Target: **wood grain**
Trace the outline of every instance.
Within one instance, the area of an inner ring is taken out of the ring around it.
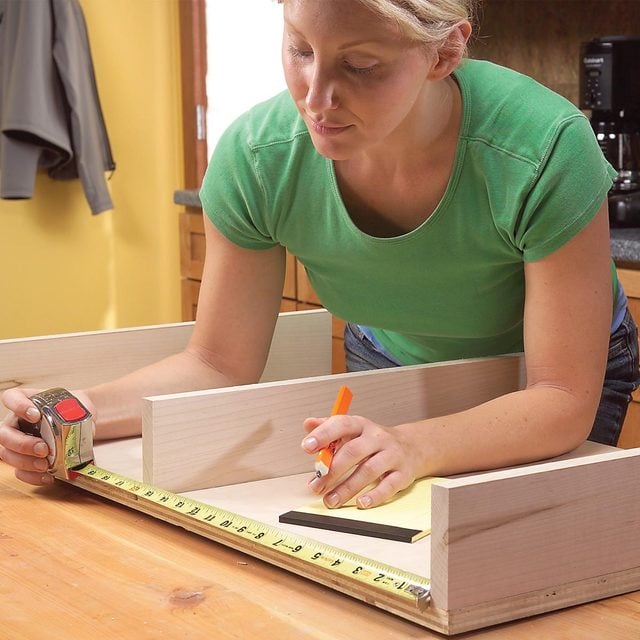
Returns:
[[[207,105],[206,80],[207,59],[206,46],[206,12],[204,0],[187,0],[177,3],[179,15],[180,70],[181,82],[182,130],[182,143],[184,151],[184,189],[199,189],[207,166],[208,154],[206,135],[199,137],[196,114],[196,110],[199,105],[206,111]]]
[[[632,448],[640,446],[640,402],[634,400],[629,404],[623,430],[622,430],[618,446],[622,448]]]
[[[640,539],[637,534],[640,523],[640,449],[621,450],[565,461],[529,465],[434,484],[432,492],[432,595],[434,606],[449,611],[452,616],[459,611],[458,631],[475,627],[474,615],[481,615],[484,622],[500,621],[500,615],[513,618],[519,606],[523,612],[541,611],[640,588]]]
[[[108,331],[102,331],[8,340],[0,340],[0,391],[17,386],[40,389],[59,386],[71,389],[84,388],[110,380],[180,351],[188,342],[194,323],[179,323]],[[331,317],[325,310],[281,314],[278,319],[266,367],[262,377],[263,381],[328,374],[331,369]],[[0,405],[0,419],[7,413]]]
[[[354,392],[351,413],[365,415],[382,425],[393,425],[464,410],[505,393],[519,389],[524,385],[523,357],[514,355],[327,376],[149,398],[145,400],[143,412],[144,481],[176,492],[294,474],[313,470],[313,458],[301,449],[303,419],[308,417],[328,415],[338,388],[345,383]]]
[[[443,636],[296,575],[153,518],[59,482],[49,489],[37,489],[16,481],[9,467],[0,461],[0,613],[3,637],[19,640],[32,640],[39,637],[55,640],[106,635],[123,640],[155,640],[160,637],[195,640],[261,638],[284,640],[411,640],[441,640]],[[537,640],[558,637],[564,640],[628,640],[637,634],[640,606],[639,592],[458,636],[462,640]]]
[[[91,491],[173,523],[211,539],[226,544],[427,627],[452,634],[638,589],[640,585],[636,531],[639,487],[625,500],[612,500],[609,491],[588,491],[611,477],[622,477],[621,483],[637,476],[640,451],[625,451],[586,442],[574,452],[554,460],[440,481],[434,487],[432,518],[432,600],[426,608],[416,608],[400,598],[349,580],[348,574],[334,574],[291,555],[286,557],[221,529],[213,528],[152,502],[137,499],[114,487],[80,476],[76,482]],[[267,508],[300,491],[299,478],[291,478],[249,483],[186,494],[198,500],[271,525],[275,516]],[[332,532],[318,531],[311,537],[397,567],[389,542],[365,538],[356,547],[336,543],[337,538],[352,546],[354,536]],[[421,542],[415,545],[400,545],[414,558],[411,573],[428,564],[419,558],[426,548]],[[602,554],[602,539],[612,542]],[[116,455],[116,470],[123,457],[122,452]],[[605,522],[604,536],[597,527]]]
[[[626,269],[618,268],[617,270],[618,276],[626,294],[632,298],[640,298],[640,270]]]
[[[390,640],[439,637],[413,624],[300,577],[176,527],[92,495],[76,487],[58,483],[48,490],[36,489],[15,481],[8,466],[0,462],[0,596],[1,637],[13,640],[32,640],[37,637],[59,640],[89,636],[140,640],[165,638],[212,639],[275,638],[286,640],[327,640],[327,621],[341,620],[332,637],[365,640],[382,634]]]
[[[179,217],[180,241],[181,274],[183,277],[195,280],[200,280],[203,272],[206,246],[203,217],[202,210],[197,213],[182,212]]]
[[[367,589],[320,574],[307,576],[421,625],[452,633],[635,589],[640,585],[640,551],[637,531],[640,520],[640,487],[637,482],[640,450],[620,450],[583,459],[542,463],[445,481],[434,488],[432,563],[433,604],[425,611],[391,598],[373,598]],[[188,472],[207,441],[227,453],[219,469],[230,464],[240,484],[251,478],[254,466],[280,476],[291,463],[281,455],[286,431],[278,421],[314,407],[329,410],[337,385],[347,383],[354,392],[354,411],[357,400],[381,413],[376,418],[395,420],[405,409],[434,415],[461,409],[524,384],[522,356],[504,357],[267,383],[238,388],[147,399],[147,407],[156,407],[162,432],[176,439],[186,457],[182,462],[183,474]],[[104,581],[100,602],[111,600],[140,575],[149,580],[137,560],[127,558],[138,539],[125,533],[119,545],[104,533],[110,531],[108,525],[95,529],[93,508],[83,510],[85,521],[68,493],[46,503],[33,500],[33,522],[38,521],[21,543],[25,556],[8,544],[0,548],[0,568],[7,580],[0,581],[0,593],[10,584],[11,593],[0,605],[5,624],[5,606],[9,606],[15,631],[10,637],[33,637],[27,618],[16,609],[15,594],[21,593],[28,604],[41,601],[53,624],[64,625],[65,615],[52,611],[51,586],[67,580],[78,598],[78,584],[91,579]],[[90,342],[78,344],[70,336],[50,337],[44,351],[38,340],[5,341],[3,353],[22,356],[40,348],[41,364],[52,360],[59,366],[66,350],[80,360],[84,347],[95,345],[95,336],[80,335]],[[0,545],[18,536],[18,511],[10,507],[14,491],[31,497],[51,495],[45,490],[32,490],[12,481],[8,496],[1,496]],[[230,428],[237,413],[250,412],[264,422],[266,406],[275,431],[257,434]],[[202,432],[178,428],[196,423],[211,396],[217,409],[226,408],[228,420],[218,428],[211,429],[212,412]],[[206,589],[175,586],[170,592],[170,602],[191,605],[206,601]],[[107,351],[111,360],[125,348],[116,334]],[[310,312],[314,320],[323,319],[325,340],[331,333],[328,313]],[[130,593],[130,602],[143,608],[148,594],[136,594],[137,583]],[[21,570],[31,598],[13,584]],[[122,608],[122,620],[138,620],[129,603]],[[82,540],[75,548],[74,521],[82,522]],[[252,614],[255,600],[232,602]],[[101,546],[92,559],[88,539],[96,538]],[[50,530],[45,523],[62,517],[65,525]],[[77,553],[94,563],[90,572],[78,560]],[[293,573],[300,570],[294,561],[283,565]],[[91,624],[96,625],[96,609],[90,609]],[[287,634],[286,627],[276,628],[273,633]],[[259,455],[252,464],[246,463],[257,450]],[[229,588],[225,579],[214,588]],[[60,500],[61,510],[48,511]],[[385,393],[394,402],[380,402]],[[300,452],[298,433],[293,441]],[[626,616],[618,629],[629,625]],[[117,546],[115,562],[110,549]],[[143,508],[139,500],[129,506]],[[278,559],[265,556],[268,561],[278,563]],[[63,563],[63,571],[51,567]],[[180,476],[178,465],[171,472]]]

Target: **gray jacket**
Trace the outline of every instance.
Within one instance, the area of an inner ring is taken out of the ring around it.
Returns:
[[[103,173],[115,168],[97,91],[85,21],[78,0],[0,0],[0,198],[17,199],[32,198],[37,168],[42,166],[53,179],[80,179],[91,210],[93,214],[114,208]]]

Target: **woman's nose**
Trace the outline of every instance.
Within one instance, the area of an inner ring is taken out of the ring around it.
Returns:
[[[305,103],[309,112],[320,115],[325,111],[335,109],[338,103],[336,92],[336,85],[335,81],[326,70],[321,69],[318,65],[313,65],[308,82],[306,99]]]

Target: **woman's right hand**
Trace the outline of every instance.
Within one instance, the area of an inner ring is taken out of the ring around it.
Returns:
[[[13,388],[4,392],[1,399],[9,412],[0,424],[0,459],[4,461],[15,468],[15,476],[22,481],[35,485],[44,485],[51,484],[55,478],[47,472],[49,465],[47,458],[49,454],[49,448],[45,441],[34,436],[25,434],[18,429],[18,419],[36,424],[42,419],[39,411],[30,398],[39,391],[35,389],[19,388]],[[95,418],[96,413],[93,404],[84,392],[72,391]]]
[[[19,418],[35,424],[39,422],[41,416],[39,411],[30,399],[38,391],[34,389],[13,388],[3,392],[2,401],[9,412],[0,424],[0,458],[7,463],[15,468],[15,476],[22,481],[35,485],[42,485],[51,484],[55,478],[47,472],[49,464],[47,458],[49,451],[48,445],[42,439],[22,433],[17,426]]]

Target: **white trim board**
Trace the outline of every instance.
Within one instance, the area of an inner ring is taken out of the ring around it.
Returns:
[[[98,331],[5,340],[0,340],[0,391],[17,386],[38,389],[44,389],[57,386],[73,389],[85,388],[111,380],[180,351],[185,347],[192,332],[193,322]],[[328,374],[331,370],[331,316],[325,309],[285,313],[279,315],[262,381],[270,381]],[[7,413],[0,404],[0,419]]]
[[[326,376],[152,397],[144,400],[143,421],[144,481],[148,483],[179,492],[301,473],[313,469],[313,458],[301,450],[302,422],[308,416],[328,416],[340,385],[347,385],[354,393],[349,413],[365,415],[380,424],[389,426],[463,410],[506,393],[520,389],[524,384],[524,364],[522,355],[513,355]]]

